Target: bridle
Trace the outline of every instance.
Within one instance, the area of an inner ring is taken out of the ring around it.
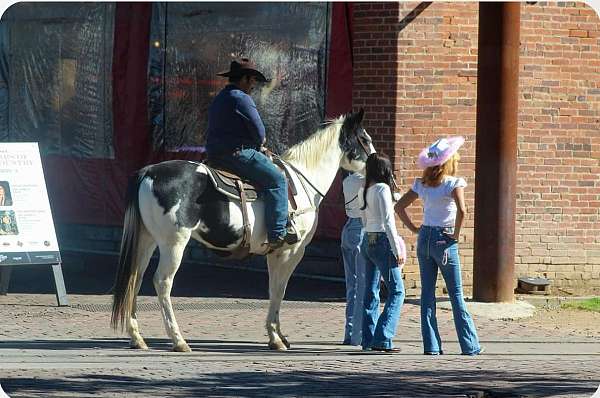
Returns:
[[[370,152],[370,148],[365,144],[361,138],[357,134],[357,140],[359,143],[361,147],[365,153],[367,157],[371,154]]]
[[[368,158],[370,155],[370,149],[358,135],[357,136],[357,140]],[[392,182],[396,191],[400,191],[400,189],[394,177],[393,172],[391,176]],[[354,200],[356,199],[356,197],[344,204],[346,205],[350,203]]]

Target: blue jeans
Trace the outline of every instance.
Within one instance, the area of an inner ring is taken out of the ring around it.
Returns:
[[[343,228],[341,236],[341,250],[344,266],[346,289],[346,317],[344,339],[344,344],[361,345],[363,309],[363,301],[365,286],[365,269],[364,260],[360,252],[360,247],[362,235],[362,222],[360,218],[349,218]]]
[[[230,153],[209,156],[210,161],[219,166],[223,167],[255,185],[264,202],[265,208],[264,216],[268,235],[268,240],[272,241],[285,236],[288,216],[287,187],[287,182],[283,174],[278,167],[274,165],[272,161],[262,153],[253,149],[242,149],[232,154]]]
[[[362,335],[362,349],[368,349],[372,347],[393,348],[392,340],[395,335],[405,295],[401,272],[386,235],[384,232],[364,233],[361,245],[361,253],[365,260],[365,290]],[[380,280],[382,276],[388,292],[388,296],[383,311],[379,315],[379,300]]]
[[[460,346],[463,354],[470,355],[478,353],[480,349],[479,341],[473,321],[466,308],[463,295],[460,262],[458,252],[458,243],[443,232],[443,227],[436,227],[422,226],[418,235],[417,248],[417,255],[419,263],[422,289],[421,296],[421,328],[425,353],[442,353],[442,345],[438,330],[436,315],[436,299],[435,292],[438,270],[440,270],[445,281],[452,307],[454,322]]]

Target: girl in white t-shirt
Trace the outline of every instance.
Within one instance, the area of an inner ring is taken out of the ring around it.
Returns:
[[[358,173],[351,173],[343,179],[343,191],[346,214],[348,218],[342,230],[341,239],[341,250],[344,267],[346,286],[346,318],[343,345],[360,345],[362,338],[363,299],[364,293],[364,262],[363,257],[360,253],[360,246],[363,233],[362,228],[361,211],[359,205],[358,191],[364,186],[365,177]]]
[[[363,350],[381,351],[390,353],[400,351],[394,347],[392,342],[400,316],[405,294],[401,271],[405,261],[405,247],[404,242],[397,232],[395,222],[392,198],[393,173],[390,161],[387,157],[375,153],[368,156],[366,165],[365,187],[360,189],[358,195],[364,231],[360,252],[365,262],[365,285],[362,336],[362,346]],[[379,313],[379,302],[380,279],[384,280],[388,293],[386,303],[382,313]]]
[[[460,262],[458,251],[458,243],[466,209],[464,201],[464,188],[467,184],[463,178],[455,177],[459,159],[458,150],[464,142],[464,137],[453,137],[438,140],[420,153],[417,164],[424,169],[422,177],[416,179],[412,187],[395,206],[395,210],[404,224],[414,233],[418,233],[417,250],[421,280],[421,328],[425,355],[442,355],[442,343],[439,335],[436,314],[436,299],[435,294],[438,268],[444,278],[452,306],[454,321],[462,354],[467,355],[478,355],[482,351],[473,321],[466,308],[463,296]],[[422,227],[416,227],[406,212],[406,208],[418,198],[422,199],[424,210]]]

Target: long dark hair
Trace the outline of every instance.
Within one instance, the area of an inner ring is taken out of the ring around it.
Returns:
[[[389,158],[383,154],[373,153],[367,158],[366,165],[366,170],[365,187],[363,193],[363,200],[364,204],[361,210],[364,210],[367,206],[367,190],[372,184],[379,183],[385,183],[390,187],[390,191],[393,191],[393,170]]]

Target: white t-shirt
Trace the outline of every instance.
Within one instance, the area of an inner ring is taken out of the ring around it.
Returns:
[[[454,227],[457,209],[456,204],[452,195],[453,190],[458,187],[466,187],[467,183],[464,179],[451,176],[446,176],[439,186],[435,187],[424,186],[418,177],[411,188],[422,200],[424,204],[424,210],[423,225],[435,227]]]
[[[367,191],[367,207],[361,213],[364,229],[367,232],[385,232],[393,252],[396,258],[406,259],[406,251],[403,239],[398,235],[396,227],[394,213],[391,190],[387,184],[383,183],[377,183],[370,186]],[[364,204],[364,188],[361,188],[358,193],[359,207],[362,208]]]
[[[365,177],[357,173],[352,173],[346,177],[343,181],[343,190],[345,207],[346,215],[350,218],[357,218],[361,217],[361,212],[359,204],[358,196],[358,192],[364,185]]]

